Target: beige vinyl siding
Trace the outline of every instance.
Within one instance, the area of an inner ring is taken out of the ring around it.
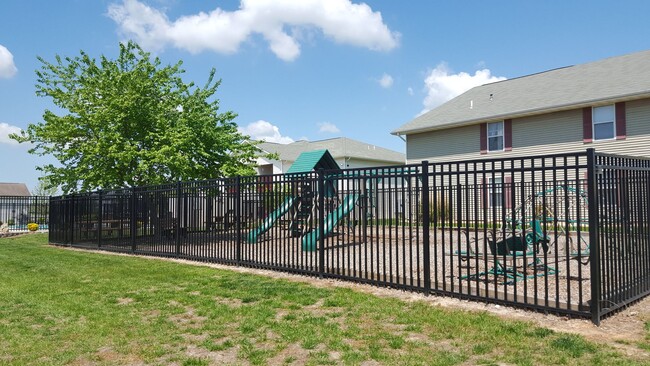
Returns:
[[[481,155],[479,150],[480,132],[479,125],[466,126],[407,136],[407,159],[410,164],[425,160],[435,162],[522,156],[534,156],[553,153],[562,153],[582,151],[592,147],[601,152],[639,156],[650,156],[650,98],[626,102],[627,139],[622,140],[596,141],[592,143],[582,143],[582,110],[578,109],[515,119],[513,121],[512,151],[496,152]]]
[[[408,163],[416,163],[423,160],[436,161],[447,161],[451,157],[458,159],[474,159],[480,156],[479,151],[479,125],[473,125],[417,134],[407,135],[406,151]]]
[[[401,165],[404,165],[404,161],[400,163],[389,161],[372,160],[364,159],[352,158],[347,161],[348,168],[353,168],[376,167]],[[343,159],[337,159],[338,165],[342,167]]]

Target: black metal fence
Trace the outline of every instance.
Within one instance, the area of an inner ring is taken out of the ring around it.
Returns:
[[[0,196],[0,235],[4,232],[14,232],[27,231],[29,223],[37,223],[39,230],[47,230],[49,219],[49,197],[45,196]]]
[[[50,198],[50,243],[257,267],[361,282],[591,318],[597,323],[608,313],[649,293],[650,252],[649,248],[650,160],[606,155],[589,150],[582,153],[422,164],[363,169],[325,170],[301,174],[233,178],[80,194]]]

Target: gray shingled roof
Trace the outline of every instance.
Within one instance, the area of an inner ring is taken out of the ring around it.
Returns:
[[[0,183],[0,196],[31,196],[30,191],[24,183]]]
[[[650,50],[609,58],[594,62],[557,69],[476,87],[407,123],[390,133],[397,135],[410,134],[451,127],[570,109],[578,108],[601,103],[612,103],[618,101],[650,97]]]
[[[330,139],[315,141],[298,141],[288,144],[283,144],[267,142],[262,142],[259,146],[263,151],[280,155],[281,160],[294,161],[301,153],[306,151],[327,149],[334,159],[340,159],[345,157],[370,160],[381,162],[405,163],[405,155],[395,151],[343,137]]]

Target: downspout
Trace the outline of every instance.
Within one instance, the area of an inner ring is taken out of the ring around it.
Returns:
[[[394,135],[398,137],[405,143],[407,142],[405,138],[401,135],[398,133],[397,133]],[[405,153],[404,164],[408,164],[408,160],[406,156],[406,155]]]

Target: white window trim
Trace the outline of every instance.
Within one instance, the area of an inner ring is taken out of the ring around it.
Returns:
[[[501,152],[505,151],[505,125],[504,121],[501,121],[497,122],[488,122],[486,125],[486,150],[488,153],[493,152]],[[502,149],[496,150],[490,150],[490,137],[501,137],[502,139]],[[501,124],[502,128],[501,127],[502,134],[500,135],[494,136],[490,136],[489,133],[489,126],[492,124]]]
[[[609,141],[616,140],[616,109],[614,103],[609,105],[605,105],[592,107],[592,141]],[[614,113],[614,117],[613,121],[602,121],[596,122],[595,115],[595,109],[603,107],[612,107]],[[608,138],[596,138],[596,125],[605,123],[612,123],[612,127],[613,131],[612,136],[614,137]]]

